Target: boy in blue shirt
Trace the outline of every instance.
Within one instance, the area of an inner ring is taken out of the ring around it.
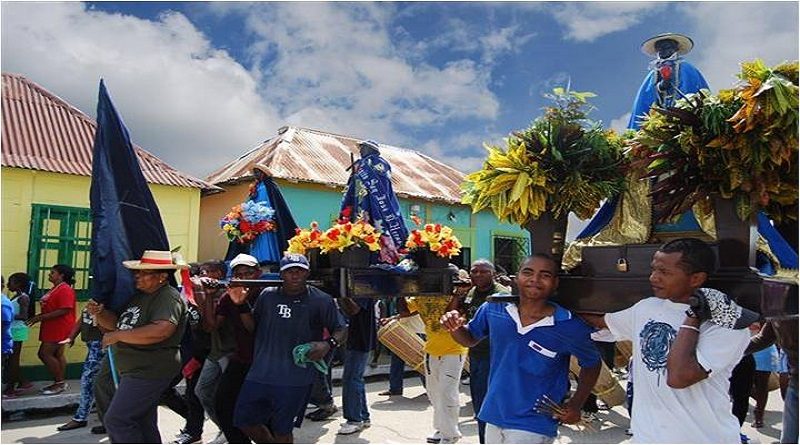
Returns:
[[[488,335],[490,342],[490,369],[488,391],[477,418],[486,422],[486,443],[551,443],[556,439],[558,422],[573,423],[580,421],[580,410],[598,378],[600,370],[600,356],[590,338],[591,328],[569,311],[548,300],[558,286],[557,264],[548,254],[536,254],[525,259],[521,265],[516,278],[519,291],[519,304],[485,302],[469,322],[456,311],[450,311],[442,317],[441,322],[456,341],[465,346],[472,347]],[[571,355],[575,355],[581,367],[578,387],[572,397],[562,405],[563,413],[552,417],[537,411],[537,401],[546,396],[557,402],[564,399],[569,389],[569,361]]]

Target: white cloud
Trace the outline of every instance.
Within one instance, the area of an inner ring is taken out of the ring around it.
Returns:
[[[615,119],[612,119],[609,125],[609,127],[619,133],[623,133],[627,128],[628,123],[630,119],[631,114],[630,112],[622,115]]]
[[[262,81],[263,93],[270,103],[276,104],[289,121],[297,125],[323,128],[329,131],[376,139],[397,145],[412,145],[415,141],[410,140],[403,128],[440,127],[455,120],[471,118],[494,120],[499,108],[498,100],[489,89],[490,69],[469,59],[452,60],[437,67],[416,59],[416,55],[405,53],[403,45],[392,42],[390,16],[383,4],[297,3],[279,3],[267,8],[257,5],[237,12],[245,14],[247,29],[257,37],[249,53],[253,55],[255,73]],[[495,38],[490,44],[503,48],[502,38]]]
[[[760,58],[770,65],[786,60],[796,60],[798,55],[798,4],[794,2],[701,2],[681,4],[680,9],[690,21],[693,28],[691,35],[696,45],[694,51],[687,56],[703,73],[713,91],[732,87],[737,80],[734,76],[740,72],[739,64],[744,61]]]
[[[666,7],[666,3],[614,2],[570,2],[555,6],[551,11],[557,22],[566,28],[566,39],[582,42],[591,42],[602,36],[627,29],[639,23],[647,16],[659,13]]]
[[[98,80],[103,77],[119,112],[123,117],[134,141],[181,170],[200,176],[233,158],[282,124],[277,114],[260,98],[255,81],[245,69],[225,52],[214,49],[205,36],[181,13],[166,13],[153,21],[89,10],[82,3],[3,3],[2,8],[2,70],[22,74],[94,117]]]

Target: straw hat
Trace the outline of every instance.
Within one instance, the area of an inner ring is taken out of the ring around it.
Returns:
[[[692,39],[684,35],[675,33],[662,33],[648,39],[642,43],[641,48],[642,52],[653,57],[658,53],[655,47],[656,42],[661,40],[670,39],[676,41],[678,45],[677,53],[680,55],[684,55],[690,52],[694,46]]]
[[[135,260],[123,261],[124,267],[134,270],[166,270],[185,269],[189,267],[188,264],[185,264],[179,254],[173,255],[170,251],[150,250],[146,250],[143,254],[141,260]]]

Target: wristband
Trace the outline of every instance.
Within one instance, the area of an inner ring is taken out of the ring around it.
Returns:
[[[339,342],[333,337],[332,336],[325,340],[330,346],[331,350],[332,350],[339,346]]]
[[[700,333],[700,329],[694,326],[689,325],[685,324],[683,324],[679,327],[689,329],[695,331],[699,334]]]

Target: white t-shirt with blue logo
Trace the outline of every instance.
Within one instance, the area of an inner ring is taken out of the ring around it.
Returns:
[[[522,327],[516,304],[487,302],[482,305],[467,326],[471,334],[476,338],[481,339],[488,336],[490,341],[490,369],[488,390],[478,416],[480,420],[502,428],[528,431],[551,437],[557,436],[557,422],[551,416],[539,413],[536,409],[536,403],[544,395],[557,402],[561,402],[569,388],[568,375],[570,356],[575,355],[581,367],[591,367],[600,364],[599,353],[589,337],[592,329],[581,320],[572,316],[569,311],[553,303],[555,310],[554,314],[528,326]]]
[[[605,321],[616,340],[631,340],[633,344],[633,366],[634,396],[631,425],[634,443],[740,443],[739,423],[731,411],[731,402],[728,395],[730,373],[738,363],[749,342],[749,333],[747,329],[733,330],[705,322],[701,323],[696,355],[698,362],[705,370],[711,371],[707,378],[686,388],[677,389],[667,386],[666,364],[668,352],[685,318],[685,311],[690,306],[665,299],[651,297],[640,301],[629,309],[605,315]]]

